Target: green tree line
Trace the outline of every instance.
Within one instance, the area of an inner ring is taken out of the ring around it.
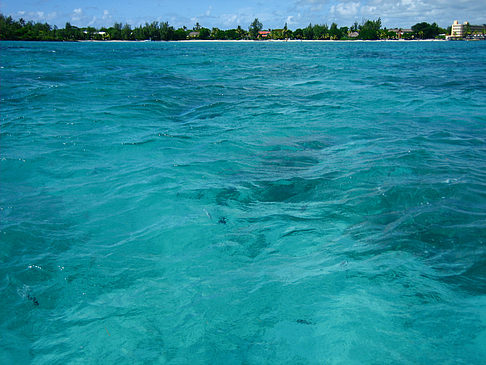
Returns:
[[[335,22],[330,25],[324,24],[310,24],[306,27],[293,30],[289,30],[286,23],[282,29],[273,29],[267,34],[260,33],[263,29],[263,24],[256,18],[246,30],[239,26],[233,29],[205,28],[198,23],[191,29],[184,26],[176,29],[167,22],[154,22],[134,27],[128,24],[116,23],[110,27],[77,27],[66,22],[64,29],[44,23],[29,21],[23,19],[15,20],[11,17],[0,14],[0,40],[58,41],[99,40],[149,40],[160,41],[196,39],[231,40],[254,39],[282,39],[325,40],[358,39],[368,40],[405,38],[410,39],[423,39],[434,38],[447,31],[438,27],[436,23],[430,24],[424,22],[415,24],[409,33],[399,34],[382,27],[380,19],[363,21],[362,25],[355,22],[351,27],[339,27]]]

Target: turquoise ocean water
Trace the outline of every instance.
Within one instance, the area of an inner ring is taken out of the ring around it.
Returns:
[[[0,364],[483,364],[486,357],[486,42],[288,43],[55,43],[0,42],[0,339]]]

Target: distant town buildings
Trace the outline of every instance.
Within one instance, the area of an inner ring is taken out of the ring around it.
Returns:
[[[258,32],[259,36],[259,37],[263,38],[267,38],[271,33],[271,31],[267,30],[263,30]]]
[[[392,28],[394,29],[389,29],[390,32],[395,32],[399,40],[400,39],[401,39],[403,35],[403,34],[407,33],[411,33],[413,32],[412,29],[400,28]]]
[[[83,33],[84,34],[90,37],[90,39],[94,39],[103,40],[109,39],[109,35],[105,32],[103,31],[99,31],[89,32],[86,30],[84,30]]]
[[[464,34],[464,26],[463,24],[459,24],[457,20],[455,20],[452,25],[451,30],[451,36],[454,37],[458,37],[462,38]],[[467,23],[466,21],[465,25]]]
[[[451,33],[448,39],[461,39],[465,38],[472,39],[485,39],[486,29],[486,24],[480,25],[471,25],[467,21],[462,24],[455,20],[452,25],[451,29]]]

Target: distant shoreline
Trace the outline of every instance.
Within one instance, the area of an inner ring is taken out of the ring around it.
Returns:
[[[421,39],[411,40],[407,39],[393,40],[362,40],[358,39],[354,40],[301,40],[297,39],[281,40],[275,40],[271,39],[265,40],[209,40],[194,39],[192,40],[181,40],[159,41],[137,40],[78,40],[73,42],[110,43],[159,43],[163,42],[172,43],[217,43],[221,42],[228,43],[273,43],[277,42],[282,43],[299,43],[303,42],[307,43],[311,42],[316,43],[329,43],[352,42],[389,42],[393,43],[412,42],[443,42],[448,40],[442,39]]]
[[[28,42],[51,43],[259,43],[263,44],[270,43],[373,43],[377,42],[384,43],[398,43],[421,42],[449,42],[449,40],[443,39],[420,39],[380,40],[362,40],[358,39],[350,40],[301,40],[297,39],[281,40],[275,40],[271,39],[267,40],[214,40],[210,39],[206,40],[195,39],[191,40],[171,40],[167,41],[159,40],[155,41],[143,40],[69,40],[0,40],[0,42]],[[478,41],[476,40],[468,40],[464,39],[464,41]]]

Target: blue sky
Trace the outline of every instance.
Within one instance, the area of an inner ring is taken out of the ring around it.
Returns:
[[[448,26],[456,19],[461,22],[468,21],[474,24],[486,24],[486,16],[483,0],[264,0],[247,0],[243,1],[225,0],[204,1],[196,0],[132,0],[124,1],[106,0],[102,1],[96,0],[0,0],[0,11],[5,15],[10,15],[16,19],[22,17],[27,20],[39,21],[63,27],[67,21],[76,26],[109,26],[116,22],[128,23],[134,25],[155,21],[167,21],[176,28],[185,25],[190,28],[197,22],[206,27],[232,28],[239,25],[247,29],[252,20],[258,17],[265,28],[281,28],[286,21],[290,29],[307,26],[310,22],[320,24],[336,22],[340,26],[349,26],[356,20],[359,24],[364,19],[374,19],[381,17],[383,25],[389,27],[408,27],[420,21],[435,22],[444,27]]]

